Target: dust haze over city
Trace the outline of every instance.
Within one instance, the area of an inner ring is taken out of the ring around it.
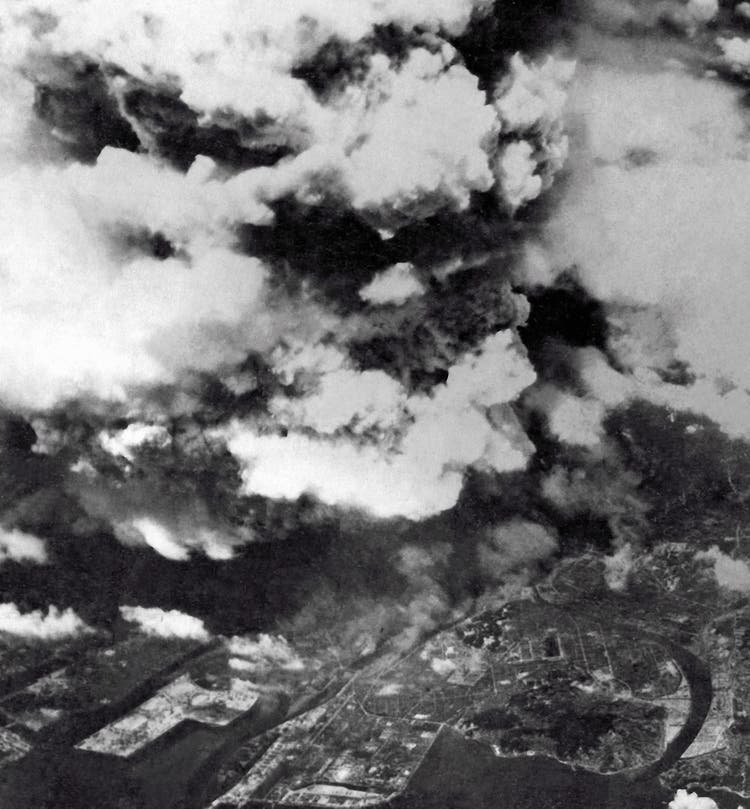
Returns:
[[[288,0],[275,4],[252,0],[5,0],[0,18],[0,809],[265,809],[269,807],[623,807],[729,809],[750,805],[750,328],[750,3],[721,0]]]

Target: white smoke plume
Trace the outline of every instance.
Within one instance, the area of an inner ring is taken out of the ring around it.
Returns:
[[[747,75],[750,65],[750,41],[740,38],[742,37],[723,38],[720,37],[716,40],[722,52],[722,61],[725,67],[733,73],[741,75]]]
[[[219,506],[210,507],[198,493],[189,489],[191,474],[199,474],[201,467],[177,471],[160,455],[156,456],[143,479],[144,470],[137,462],[126,466],[124,480],[110,480],[85,461],[75,465],[70,485],[89,514],[110,524],[116,537],[127,546],[147,546],[165,558],[178,562],[188,562],[194,553],[200,553],[215,561],[228,561],[234,557],[236,546],[254,540],[253,530],[229,525]],[[224,482],[219,462],[214,472],[216,479],[234,491],[237,486],[231,477]]]
[[[337,195],[387,233],[445,208],[466,209],[473,191],[488,191],[496,182],[492,167],[499,131],[521,126],[523,135],[533,138],[537,155],[532,163],[548,178],[559,166],[565,151],[559,130],[559,84],[569,79],[569,70],[549,60],[537,71],[514,59],[514,85],[492,108],[451,45],[437,37],[425,38],[433,47],[415,47],[397,67],[383,54],[371,54],[363,80],[322,101],[292,72],[333,38],[354,44],[372,33],[374,26],[392,23],[407,32],[461,33],[473,15],[489,11],[488,1],[434,3],[416,10],[399,3],[364,2],[342,15],[331,2],[294,2],[280,11],[224,0],[205,14],[197,6],[192,16],[168,0],[119,10],[108,0],[46,5],[29,0],[18,0],[4,13],[2,46],[7,58],[22,64],[31,57],[84,55],[107,68],[112,92],[122,94],[131,80],[157,87],[171,84],[181,100],[206,121],[229,127],[242,119],[262,122],[270,137],[287,145],[295,155],[271,168],[250,169],[226,184],[218,213],[261,223],[273,217],[266,203],[290,193],[311,203]],[[51,23],[41,29],[32,23],[42,15]],[[520,119],[517,115],[519,100],[525,109]],[[141,135],[142,146],[149,147],[147,135]],[[514,197],[508,203],[514,208],[521,202]],[[208,173],[201,162],[198,174]]]
[[[86,513],[70,520],[90,531],[104,523],[127,546],[146,546],[173,562],[189,562],[196,551],[217,562],[233,559],[236,545],[256,540],[255,510],[262,499],[294,501],[308,493],[325,505],[364,511],[378,518],[424,519],[456,505],[468,474],[498,475],[525,470],[535,450],[513,408],[537,376],[515,329],[523,323],[525,303],[500,268],[490,301],[471,323],[454,323],[444,336],[429,318],[462,319],[440,300],[464,266],[452,256],[398,255],[443,220],[463,228],[486,205],[496,227],[520,230],[512,215],[547,190],[569,151],[562,121],[575,63],[555,55],[492,54],[492,69],[476,67],[461,40],[498,13],[492,0],[362,0],[344,6],[332,0],[294,0],[277,9],[257,0],[185,4],[139,0],[122,8],[110,0],[12,0],[0,9],[0,161],[5,181],[0,223],[0,405],[23,413],[36,428],[35,454],[65,466],[64,492]],[[332,270],[351,286],[351,300],[335,299],[314,256],[296,263],[284,253],[307,217],[314,223],[342,220],[367,233],[377,260],[361,269],[356,256]],[[420,319],[414,331],[415,353],[444,352],[412,370],[408,345],[394,364],[359,349],[392,317]],[[209,469],[185,466],[185,493],[166,481],[177,459],[205,452],[206,467],[217,461],[237,509],[213,501]]]
[[[21,612],[15,603],[0,603],[0,633],[6,633],[20,637],[45,641],[49,641],[78,636],[92,631],[82,619],[70,608],[62,610],[53,605],[48,608],[46,614],[41,610],[36,610],[29,612]]]
[[[167,429],[160,425],[152,425],[134,422],[123,429],[118,431],[103,431],[99,436],[99,442],[106,451],[115,456],[120,456],[128,460],[133,461],[133,450],[146,444],[162,447],[169,445],[170,439]]]
[[[48,559],[46,545],[42,539],[31,534],[15,529],[0,528],[0,564],[8,560],[19,562],[29,562],[37,564],[44,564]]]
[[[447,543],[433,542],[429,546],[421,547],[407,544],[400,548],[396,567],[399,573],[405,577],[409,584],[409,597],[395,607],[398,622],[405,625],[394,639],[396,646],[403,649],[411,648],[417,640],[440,625],[457,618],[465,609],[465,605],[451,603],[444,588],[438,582],[439,572],[449,569],[451,549]]]
[[[542,177],[536,173],[537,163],[534,157],[534,146],[526,140],[512,142],[503,149],[498,157],[498,171],[507,202],[513,211],[526,202],[537,198],[541,193],[543,186]]]
[[[456,56],[451,48],[445,48],[436,55],[422,48],[414,51],[395,76],[386,59],[373,59],[371,86],[357,106],[369,107],[367,98],[377,92],[388,98],[367,116],[367,139],[345,164],[344,181],[349,188],[353,207],[368,214],[376,225],[388,232],[413,219],[424,219],[445,207],[461,210],[468,208],[471,191],[488,191],[495,182],[489,159],[497,139],[498,124],[495,112],[477,86],[477,79],[463,66],[450,64]]]
[[[277,352],[276,359],[281,376],[289,382],[297,381],[304,390],[304,395],[294,398],[279,395],[271,401],[270,410],[277,419],[288,424],[302,424],[320,434],[329,435],[347,427],[358,434],[374,428],[387,430],[396,426],[404,418],[407,396],[400,384],[382,371],[357,371],[347,356],[333,347],[314,348],[297,344],[286,352]]]
[[[713,546],[706,551],[702,551],[695,555],[697,559],[712,563],[717,582],[720,586],[732,591],[744,593],[750,593],[750,566],[745,560],[733,558],[725,553],[717,546]]]
[[[649,0],[589,0],[586,4],[586,18],[607,32],[616,33],[630,32],[634,29],[646,31],[664,24],[692,37],[714,20],[719,12],[719,0],[660,0],[656,2]]]
[[[205,227],[192,226],[201,215],[166,211],[159,199],[176,199],[183,208],[195,197],[190,180],[152,166],[146,158],[111,149],[94,167],[44,168],[20,167],[5,176],[6,203],[0,216],[2,289],[8,308],[0,330],[3,336],[0,363],[3,370],[2,401],[11,406],[48,407],[67,397],[90,394],[106,399],[124,399],[130,386],[169,382],[187,368],[203,368],[245,357],[246,347],[237,345],[241,332],[249,345],[267,342],[265,315],[258,311],[265,272],[260,262],[211,243]],[[174,231],[187,225],[196,241],[183,244],[189,259],[169,258],[163,261],[145,257],[118,258],[108,236],[112,227],[144,227],[149,217],[149,202],[156,213],[151,221],[156,230],[175,222]],[[17,361],[22,354],[26,358],[22,368]]]
[[[639,368],[631,375],[616,371],[596,349],[584,349],[577,353],[575,362],[587,391],[599,402],[609,407],[616,407],[638,399],[644,399],[677,411],[705,415],[717,424],[730,438],[748,438],[747,400],[748,396],[744,390],[725,383],[721,375],[715,379],[700,378],[688,385],[675,384],[664,381],[657,371],[646,368]],[[652,359],[661,353],[658,348]]]
[[[384,305],[388,304],[399,305],[411,298],[422,295],[425,290],[424,286],[416,275],[414,266],[407,262],[401,262],[379,273],[365,286],[359,292],[359,296],[365,301],[374,305]]]
[[[408,32],[416,27],[435,32],[461,33],[474,13],[489,9],[489,0],[432,0],[417,7],[399,0],[367,0],[347,8],[347,14],[331,0],[294,0],[275,10],[258,0],[249,3],[236,0],[221,0],[211,5],[211,14],[198,4],[188,9],[169,0],[132,2],[125,9],[111,0],[87,0],[83,2],[38,2],[34,0],[12,0],[4,9],[3,21],[11,53],[22,53],[31,46],[42,46],[56,53],[84,53],[105,63],[116,65],[145,82],[157,80],[176,82],[188,103],[207,114],[229,108],[250,116],[260,109],[270,117],[279,117],[279,105],[290,115],[307,112],[304,104],[313,102],[307,86],[290,76],[292,66],[311,56],[334,36],[353,43],[369,35],[375,26],[392,23]],[[41,35],[33,30],[35,20],[42,14],[56,23]],[[245,74],[248,80],[238,88],[230,78]]]
[[[255,673],[267,673],[276,669],[281,669],[289,671],[299,671],[305,668],[304,662],[284,637],[262,633],[255,638],[234,636],[228,639],[226,645],[228,651],[232,656],[230,663],[234,668]]]
[[[567,99],[567,88],[572,79],[575,67],[575,62],[549,57],[539,65],[528,65],[519,53],[511,59],[509,74],[498,89],[495,105],[504,132],[512,134],[513,140],[500,151],[498,158],[498,169],[503,198],[512,211],[537,197],[551,184],[553,177],[563,166],[568,154],[568,139],[564,132],[562,121]]]
[[[115,530],[119,538],[126,542],[131,540],[136,544],[141,541],[166,558],[175,561],[186,561],[189,557],[189,552],[183,540],[175,536],[168,526],[149,516],[140,516],[123,523],[115,524]]]
[[[563,443],[573,446],[578,446],[594,449],[599,447],[604,436],[604,432],[602,423],[606,410],[601,401],[593,397],[581,397],[550,384],[542,384],[531,389],[525,397],[526,404],[545,415],[548,429],[553,436]]]
[[[186,561],[195,547],[217,560],[232,557],[231,543],[209,518],[190,530],[187,520],[101,494],[102,449],[126,478],[126,501],[140,455],[171,449],[173,436],[159,404],[170,390],[170,410],[200,410],[194,380],[211,377],[228,401],[217,422],[250,390],[269,408],[211,433],[226,438],[244,468],[245,495],[292,500],[309,491],[326,504],[360,508],[382,517],[424,518],[456,503],[468,468],[496,473],[524,469],[533,450],[510,406],[535,377],[521,347],[509,330],[454,351],[447,381],[419,394],[383,370],[358,367],[346,343],[369,333],[381,307],[428,295],[429,268],[399,260],[358,286],[365,313],[346,318],[307,283],[281,290],[278,264],[258,246],[277,227],[282,203],[354,216],[384,238],[433,216],[465,213],[482,194],[511,212],[540,195],[564,162],[567,146],[561,120],[574,63],[551,56],[537,61],[511,52],[495,83],[472,73],[453,42],[495,7],[489,0],[432,0],[417,7],[401,0],[362,0],[345,10],[330,0],[296,0],[280,9],[230,0],[187,8],[170,0],[118,6],[110,0],[13,0],[0,10],[0,53],[7,68],[1,77],[0,164],[4,169],[4,204],[0,213],[0,294],[6,304],[0,330],[0,404],[30,413],[44,426],[44,413],[74,400],[97,415],[98,443],[70,461],[74,489],[95,516],[107,518],[124,543],[147,545],[171,560]],[[234,138],[235,149],[264,155],[249,165],[195,151],[180,163],[163,143],[172,134],[179,143],[184,119],[197,131]],[[84,130],[76,104],[93,91],[81,75],[95,75],[97,98],[127,137],[128,146]],[[332,46],[339,49],[341,69],[319,87],[309,74]],[[269,396],[243,369],[250,355],[275,375]],[[38,450],[54,457],[67,440],[54,428],[41,426]],[[284,371],[299,344],[310,349],[301,373]],[[384,26],[400,40],[394,53],[378,44]],[[314,356],[327,354],[333,366],[318,367]],[[148,105],[169,114],[155,122]],[[114,424],[99,416],[116,411]]]
[[[633,566],[635,560],[632,544],[626,543],[617,549],[613,554],[604,557],[604,574],[605,582],[611,590],[618,591],[624,590],[628,582],[628,578]]]
[[[572,160],[572,183],[547,230],[551,274],[574,264],[584,285],[599,299],[607,303],[611,328],[608,348],[620,367],[616,370],[589,348],[577,360],[588,398],[577,402],[579,442],[587,435],[596,439],[596,400],[609,408],[640,397],[682,411],[707,415],[733,437],[750,436],[750,377],[742,346],[750,336],[744,303],[749,288],[744,258],[749,246],[741,212],[750,177],[750,145],[747,139],[747,119],[736,89],[714,78],[696,77],[670,66],[657,70],[640,69],[625,61],[616,67],[591,65],[579,74],[571,101],[571,114],[583,122]],[[668,381],[670,369],[679,363],[686,368],[692,378],[685,384]],[[552,423],[564,405],[570,401],[560,397],[550,413]],[[538,280],[545,274],[538,261],[529,271]],[[556,428],[571,437],[571,428]]]
[[[243,462],[246,491],[274,498],[295,499],[304,493],[312,493],[325,503],[362,509],[378,517],[404,516],[417,520],[454,506],[461,489],[465,468],[472,466],[501,472],[525,468],[530,454],[529,441],[512,415],[505,411],[493,421],[493,408],[512,401],[536,379],[533,370],[510,332],[501,332],[486,340],[477,354],[467,356],[450,370],[445,384],[436,387],[431,395],[394,396],[380,422],[392,425],[402,419],[393,441],[386,445],[352,441],[344,437],[312,438],[303,430],[312,424],[291,421],[285,435],[260,432],[254,425],[237,422],[225,433],[229,449]],[[341,410],[341,429],[352,421],[351,402],[334,411],[326,410],[326,418]],[[306,416],[307,407],[292,403],[288,415]],[[319,412],[317,394],[313,394],[312,414]],[[338,425],[327,423],[328,432]]]
[[[157,637],[204,641],[209,640],[211,636],[202,620],[177,610],[163,610],[159,608],[147,608],[136,606],[120,606],[120,613],[125,621],[136,624],[143,633]]]

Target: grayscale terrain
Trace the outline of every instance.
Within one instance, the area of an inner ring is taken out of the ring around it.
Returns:
[[[750,3],[724,0],[4,0],[0,13],[0,809],[497,809],[739,809],[750,804],[750,251]]]

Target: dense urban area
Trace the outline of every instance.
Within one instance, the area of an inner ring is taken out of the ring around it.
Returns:
[[[253,664],[240,665],[224,638],[204,642],[149,637],[125,625],[109,643],[97,635],[72,642],[26,645],[4,637],[0,710],[1,794],[33,800],[33,785],[55,761],[64,761],[77,799],[103,789],[117,807],[184,807],[188,809],[243,809],[266,806],[356,807],[398,802],[427,784],[440,746],[468,750],[478,745],[502,767],[524,758],[581,768],[604,777],[640,782],[656,778],[669,789],[690,785],[742,797],[750,793],[750,609],[746,597],[719,586],[711,563],[687,545],[667,543],[641,558],[629,559],[626,581],[612,581],[612,559],[593,552],[563,561],[537,587],[521,587],[510,601],[485,595],[472,614],[411,644],[387,642],[377,651],[353,649],[349,660],[331,652],[330,640],[318,632],[284,641],[295,656],[259,672]]]

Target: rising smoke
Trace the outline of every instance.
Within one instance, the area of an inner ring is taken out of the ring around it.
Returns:
[[[0,631],[12,635],[46,641],[76,636],[92,631],[71,608],[60,610],[53,606],[45,613],[40,610],[36,610],[29,612],[21,612],[15,604],[9,603],[0,603]]]
[[[530,573],[577,541],[621,549],[647,541],[663,472],[642,455],[657,432],[666,446],[689,444],[699,431],[719,432],[734,461],[726,486],[739,492],[747,482],[740,447],[748,436],[747,369],[742,348],[745,238],[742,217],[749,155],[737,87],[701,74],[708,61],[744,82],[742,44],[713,33],[723,14],[712,0],[533,2],[523,10],[501,0],[359,0],[342,11],[330,0],[202,3],[10,0],[0,11],[0,161],[5,179],[0,221],[0,402],[4,408],[0,473],[13,481],[3,504],[0,558],[10,573],[5,598],[26,584],[25,609],[71,605],[71,588],[96,605],[72,603],[92,623],[116,620],[119,599],[97,595],[94,570],[73,576],[69,563],[80,552],[116,581],[120,571],[153,565],[163,583],[149,602],[176,624],[214,632],[219,595],[254,586],[222,611],[228,633],[263,628],[281,603],[288,622],[324,619],[334,602],[350,604],[350,638],[366,649],[384,633],[428,631],[490,585]],[[153,632],[163,618],[130,606],[144,597],[132,575],[123,585],[129,618]],[[360,571],[343,582],[332,559]]]
[[[128,606],[122,606],[119,611],[125,621],[137,624],[144,634],[158,637],[188,639],[203,641],[209,639],[209,634],[201,620],[185,614],[177,610],[163,610],[156,608],[147,608]]]

